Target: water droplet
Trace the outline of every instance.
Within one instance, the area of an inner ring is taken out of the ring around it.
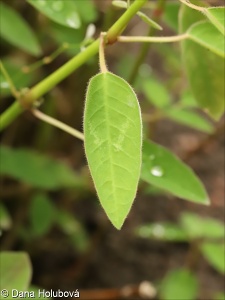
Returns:
[[[96,31],[96,29],[95,25],[91,23],[91,24],[88,25],[86,32],[85,39],[87,39],[92,38]]]
[[[46,2],[45,0],[38,0],[38,4],[42,5],[40,6],[45,6]]]
[[[154,160],[155,159],[155,155],[151,154],[149,157],[150,160]]]
[[[162,168],[158,166],[154,166],[150,171],[153,176],[159,177],[163,176],[163,172]]]
[[[52,5],[52,9],[58,12],[62,10],[64,5],[63,2],[58,0],[59,1],[55,1]]]
[[[0,83],[0,87],[3,89],[8,89],[9,87],[9,86],[8,82],[4,81]]]
[[[152,231],[154,236],[159,238],[164,236],[165,232],[165,230],[163,226],[159,224],[157,224],[153,227]]]
[[[78,15],[74,12],[69,16],[68,17],[66,21],[67,24],[71,27],[76,29],[80,27],[80,21]]]

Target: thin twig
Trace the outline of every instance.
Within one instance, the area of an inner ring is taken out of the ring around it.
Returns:
[[[188,38],[188,34],[186,33],[184,34],[183,34],[175,36],[157,37],[153,37],[135,36],[119,36],[117,39],[118,42],[138,42],[155,43],[162,43],[175,42],[183,40]]]
[[[138,75],[138,71],[141,65],[144,61],[148,53],[151,46],[151,44],[146,43],[142,43],[141,49],[140,50],[135,61],[131,71],[129,75],[128,82],[132,85],[135,81]],[[153,15],[152,17],[153,21],[157,22],[157,24],[160,20],[166,4],[165,0],[158,0],[157,3],[157,4],[153,11]],[[151,27],[150,28],[148,34],[148,36],[153,36],[156,30],[155,28]]]
[[[19,97],[19,93],[16,88],[10,76],[4,66],[0,60],[0,70],[2,71],[3,75],[8,83],[12,94],[15,98],[18,98]]]
[[[102,32],[100,35],[99,53],[99,59],[100,69],[102,73],[107,73],[108,71],[106,64],[104,49],[105,51],[105,39],[106,33]]]
[[[187,6],[188,6],[193,9],[197,10],[201,12],[204,12],[204,8],[199,6],[197,6],[193,4],[186,0],[179,0],[179,1]]]
[[[22,70],[24,73],[29,73],[34,71],[43,65],[46,65],[52,63],[53,60],[55,59],[62,53],[71,46],[67,43],[64,43],[64,44],[54,51],[51,55],[47,56],[36,62],[30,65],[26,66],[23,67]]]
[[[31,111],[34,115],[36,117],[39,119],[60,129],[81,140],[84,141],[84,134],[79,131],[69,126],[64,123],[49,116],[36,109],[32,109]]]

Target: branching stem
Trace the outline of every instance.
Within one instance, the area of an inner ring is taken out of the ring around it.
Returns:
[[[49,76],[40,82],[31,89],[29,93],[29,100],[30,104],[34,103],[38,99],[48,92],[60,82],[68,76],[82,65],[89,59],[98,53],[100,40],[98,39],[95,41],[83,51],[69,61]],[[109,44],[115,42],[119,34],[121,34],[126,27],[129,22],[132,18],[148,0],[135,0],[130,6],[122,16],[114,23],[112,27],[108,30],[106,38]],[[24,111],[24,108],[18,102],[14,102],[1,116],[0,131],[6,127]]]
[[[105,39],[106,33],[102,32],[100,35],[99,52],[99,57],[100,71],[103,73],[107,73],[108,71],[105,58]]]

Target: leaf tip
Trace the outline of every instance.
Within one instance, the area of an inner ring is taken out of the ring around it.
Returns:
[[[124,220],[120,221],[122,220],[116,220],[118,221],[114,220],[110,219],[110,220],[112,224],[117,230],[121,230],[122,227],[124,223]]]

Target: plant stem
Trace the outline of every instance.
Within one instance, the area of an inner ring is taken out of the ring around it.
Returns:
[[[21,105],[19,101],[15,101],[1,116],[0,121],[0,131],[12,123],[24,110],[24,109]]]
[[[185,33],[185,34],[175,36],[159,37],[151,37],[133,36],[130,37],[126,36],[121,36],[117,38],[117,41],[122,42],[137,42],[154,43],[162,43],[175,42],[183,40],[187,38],[188,38],[188,34]]]
[[[22,71],[25,73],[29,73],[34,71],[43,65],[46,65],[52,63],[53,60],[67,49],[69,48],[69,44],[65,43],[64,44],[54,51],[51,55],[47,56],[40,60],[30,65],[22,67]]]
[[[2,73],[6,80],[9,85],[11,91],[13,96],[16,98],[19,96],[18,92],[13,82],[10,77],[10,76],[4,66],[0,60],[0,69],[2,72]]]
[[[105,51],[105,33],[102,32],[100,36],[99,53],[99,59],[100,69],[102,73],[107,73],[108,71],[106,63],[104,49]]]
[[[26,101],[30,104],[34,103],[35,101],[49,91],[60,82],[68,76],[86,62],[90,58],[98,53],[100,40],[98,39],[81,52],[57,70],[52,74],[43,80],[31,89],[26,97]],[[114,24],[108,31],[106,34],[106,40],[109,43],[116,41],[117,37],[123,31],[130,20],[139,10],[143,6],[147,0],[136,0],[126,11]],[[21,114],[24,109],[17,101],[1,115],[0,131],[10,124],[13,120]]]
[[[201,12],[204,12],[205,9],[203,7],[197,6],[193,4],[186,0],[179,0],[180,2],[188,6],[193,9],[197,10]]]
[[[36,109],[33,109],[31,110],[34,115],[35,116],[39,119],[60,129],[81,140],[83,141],[84,139],[84,134],[75,129],[69,126],[64,123],[49,116]]]
[[[130,20],[140,9],[147,1],[148,0],[136,0],[133,4],[129,6],[129,7],[126,11],[114,24],[109,30],[107,34],[107,39],[108,43],[114,43],[119,35],[120,35]]]
[[[34,103],[34,99],[38,99],[39,98],[49,91],[60,82],[68,76],[75,70],[85,63],[88,59],[96,54],[97,54],[99,45],[99,39],[98,39],[89,46],[82,52],[81,52],[76,56],[66,63],[52,74],[43,80],[35,86],[30,90],[30,101]]]
[[[139,53],[136,59],[130,74],[128,80],[129,83],[132,84],[135,82],[136,76],[137,78],[139,68],[144,61],[146,57],[148,52],[151,45],[147,43],[143,43]],[[158,22],[164,10],[165,4],[165,0],[158,0],[157,5],[158,6],[154,7],[153,14],[153,21]],[[155,29],[156,28],[150,27],[148,34],[148,36],[150,36],[154,35]]]

